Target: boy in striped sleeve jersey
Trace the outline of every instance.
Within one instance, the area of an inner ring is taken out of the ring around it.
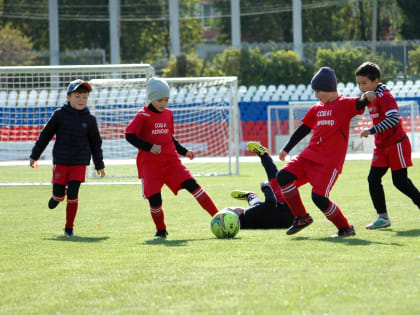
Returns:
[[[397,102],[385,85],[380,82],[381,70],[377,64],[370,62],[365,62],[357,68],[355,74],[359,87],[362,92],[375,91],[377,96],[375,100],[370,103],[368,107],[369,113],[373,123],[373,127],[363,130],[360,135],[362,137],[367,137],[374,134],[375,142],[375,146],[370,171],[368,176],[369,190],[372,201],[378,215],[377,219],[365,227],[368,229],[375,229],[389,227],[391,222],[388,216],[384,191],[381,180],[389,168],[391,168],[393,185],[399,190],[410,198],[414,202],[420,210],[420,193],[407,175],[407,167],[412,166],[411,153],[411,143],[404,130],[401,123]]]

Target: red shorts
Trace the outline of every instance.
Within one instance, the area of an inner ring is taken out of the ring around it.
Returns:
[[[77,181],[84,182],[85,180],[86,169],[86,165],[65,165],[55,164],[53,168],[53,174],[52,183],[55,184],[67,185],[69,181]]]
[[[179,159],[171,159],[173,160],[162,162],[164,161],[148,161],[143,167],[142,173],[143,193],[144,198],[148,198],[151,196],[160,192],[165,183],[172,191],[176,195],[179,190],[182,189],[181,185],[185,180],[189,179],[193,179],[193,177],[187,168],[183,165]]]
[[[335,183],[338,178],[339,173],[337,169],[329,167],[328,166],[316,163],[298,156],[292,160],[283,168],[297,177],[296,184],[298,187],[309,182],[312,186],[312,192],[317,194],[328,198],[331,190]]]
[[[390,170],[399,170],[413,165],[411,158],[411,144],[408,136],[402,141],[384,148],[379,148],[375,147],[372,160],[371,167],[387,167],[392,169]]]

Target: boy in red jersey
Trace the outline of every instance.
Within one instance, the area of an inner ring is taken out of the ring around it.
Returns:
[[[41,133],[32,150],[30,157],[30,166],[34,167],[36,162],[55,134],[56,138],[53,149],[53,193],[48,203],[49,209],[53,209],[67,196],[66,217],[66,221],[64,233],[66,237],[75,237],[73,228],[78,206],[78,194],[81,183],[85,181],[86,165],[89,165],[92,156],[98,174],[101,178],[105,176],[103,157],[101,146],[102,142],[95,117],[91,115],[87,107],[89,93],[92,89],[88,83],[78,79],[73,81],[68,85],[67,92],[67,101],[60,109],[56,110],[45,126]]]
[[[361,114],[370,101],[376,97],[374,92],[367,92],[359,98],[347,98],[338,94],[334,70],[328,67],[322,67],[314,76],[311,82],[312,88],[320,102],[311,107],[302,120],[302,124],[294,132],[279,154],[279,159],[283,161],[292,148],[312,130],[313,134],[308,145],[297,157],[293,159],[282,169],[277,174],[277,179],[287,204],[296,218],[286,233],[290,235],[296,233],[313,222],[312,218],[307,212],[303,204],[297,187],[308,182],[312,185],[312,199],[315,204],[333,224],[337,227],[338,231],[334,236],[350,236],[355,235],[355,231],[337,205],[329,199],[329,193],[341,172],[347,150],[349,134],[350,120],[356,115]]]
[[[381,180],[389,168],[391,168],[393,185],[399,190],[410,198],[414,202],[420,210],[420,193],[414,185],[407,175],[407,167],[412,166],[411,153],[411,143],[402,126],[398,110],[398,106],[396,101],[385,85],[380,82],[381,70],[377,64],[370,62],[365,62],[357,68],[355,74],[359,87],[362,92],[371,91],[375,91],[378,97],[368,106],[369,112],[373,122],[373,127],[362,131],[360,137],[367,137],[374,134],[375,142],[375,148],[373,154],[370,171],[368,176],[369,190],[372,201],[378,215],[377,219],[365,227],[368,229],[373,229],[389,227],[391,223],[387,213],[384,190],[382,185]]]
[[[166,238],[167,234],[162,205],[161,190],[165,183],[176,196],[178,190],[184,188],[189,191],[204,209],[212,216],[219,211],[210,197],[196,181],[185,166],[181,163],[178,154],[185,156],[192,160],[195,156],[194,152],[186,149],[174,138],[174,121],[172,111],[166,108],[169,100],[170,89],[166,81],[160,78],[151,78],[147,83],[147,94],[150,104],[139,111],[127,127],[125,131],[126,140],[139,149],[137,159],[138,176],[142,179],[143,195],[149,202],[151,215],[156,227],[155,238]]]

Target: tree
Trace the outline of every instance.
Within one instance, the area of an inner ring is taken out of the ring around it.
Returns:
[[[404,39],[416,39],[420,38],[420,31],[418,15],[420,11],[420,1],[416,0],[397,0],[398,5],[402,12],[403,17],[402,18],[402,25],[401,23],[400,33]]]
[[[265,0],[261,1],[245,0],[240,0],[241,18],[241,41],[246,42],[292,41],[293,37],[292,30],[292,25],[291,0]],[[223,17],[217,20],[216,24],[220,31],[220,35],[217,39],[218,43],[231,44],[231,18],[230,1],[214,1],[214,5],[217,10],[222,13]],[[275,11],[270,13],[270,8]]]
[[[190,54],[178,56],[177,58],[173,57],[168,61],[168,65],[164,70],[163,68],[163,73],[165,77],[199,77],[203,76],[204,66],[205,68],[205,62],[201,59],[194,53],[188,53]]]
[[[330,66],[336,71],[337,81],[346,82],[354,82],[355,80],[354,72],[359,65],[366,61],[376,62],[381,67],[382,75],[381,80],[385,81],[396,76],[398,62],[388,59],[382,56],[377,56],[369,54],[366,48],[358,47],[353,47],[350,45],[346,45],[341,48],[335,47],[332,49],[324,49],[322,48],[317,50],[315,67],[317,69],[323,66]]]
[[[32,65],[33,60],[38,56],[32,50],[32,44],[28,38],[26,37],[18,30],[13,29],[10,25],[6,25],[6,26],[0,29],[0,64],[3,66],[25,66]]]
[[[120,0],[121,13],[120,42],[121,61],[125,63],[138,62],[146,62],[153,63],[164,57],[169,58],[169,35],[168,0],[157,0],[153,2],[146,0]],[[61,51],[84,49],[93,49],[100,48],[110,52],[109,37],[109,0],[59,0],[59,43]],[[48,0],[38,0],[35,6],[32,0],[3,0],[3,23],[10,23],[33,41],[35,50],[49,50]],[[192,49],[202,38],[203,28],[199,19],[187,18],[197,16],[199,8],[200,0],[181,0],[180,5],[180,34],[183,53],[189,53]]]

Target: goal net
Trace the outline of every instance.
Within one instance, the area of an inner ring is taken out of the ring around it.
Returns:
[[[300,124],[302,119],[310,107],[314,105],[316,101],[311,102],[303,101],[289,102],[289,105],[272,105],[267,107],[268,127],[268,139],[270,151],[278,153],[293,132]],[[374,146],[374,137],[360,138],[360,133],[362,129],[372,127],[372,122],[366,109],[363,114],[355,116],[351,121],[349,138],[348,153],[361,154],[372,154]],[[420,152],[420,127],[419,104],[415,101],[399,101],[398,103],[402,124],[410,139],[413,152]],[[298,155],[308,144],[312,133],[303,139],[291,150],[290,155]]]
[[[50,182],[51,176],[51,155],[54,139],[50,143],[41,157],[39,163],[41,167],[36,170],[29,169],[28,160],[32,148],[44,125],[55,110],[64,104],[66,97],[66,90],[69,82],[79,78],[88,81],[92,79],[122,79],[141,78],[146,79],[154,75],[154,68],[148,64],[127,64],[125,65],[98,65],[76,66],[46,66],[24,67],[0,67],[0,183],[19,182]],[[42,167],[46,164],[50,167]]]
[[[165,78],[171,88],[170,97],[168,108],[174,113],[174,121],[175,137],[182,145],[196,153],[196,158],[192,161],[182,157],[182,161],[195,176],[239,175],[239,116],[236,98],[237,94],[237,77],[216,77],[202,78]],[[95,79],[90,81],[93,90],[89,98],[89,108],[96,117],[100,128],[103,141],[103,149],[107,173],[107,177],[137,177],[135,162],[138,150],[125,140],[124,129],[142,107],[148,104],[146,92],[146,79]]]

